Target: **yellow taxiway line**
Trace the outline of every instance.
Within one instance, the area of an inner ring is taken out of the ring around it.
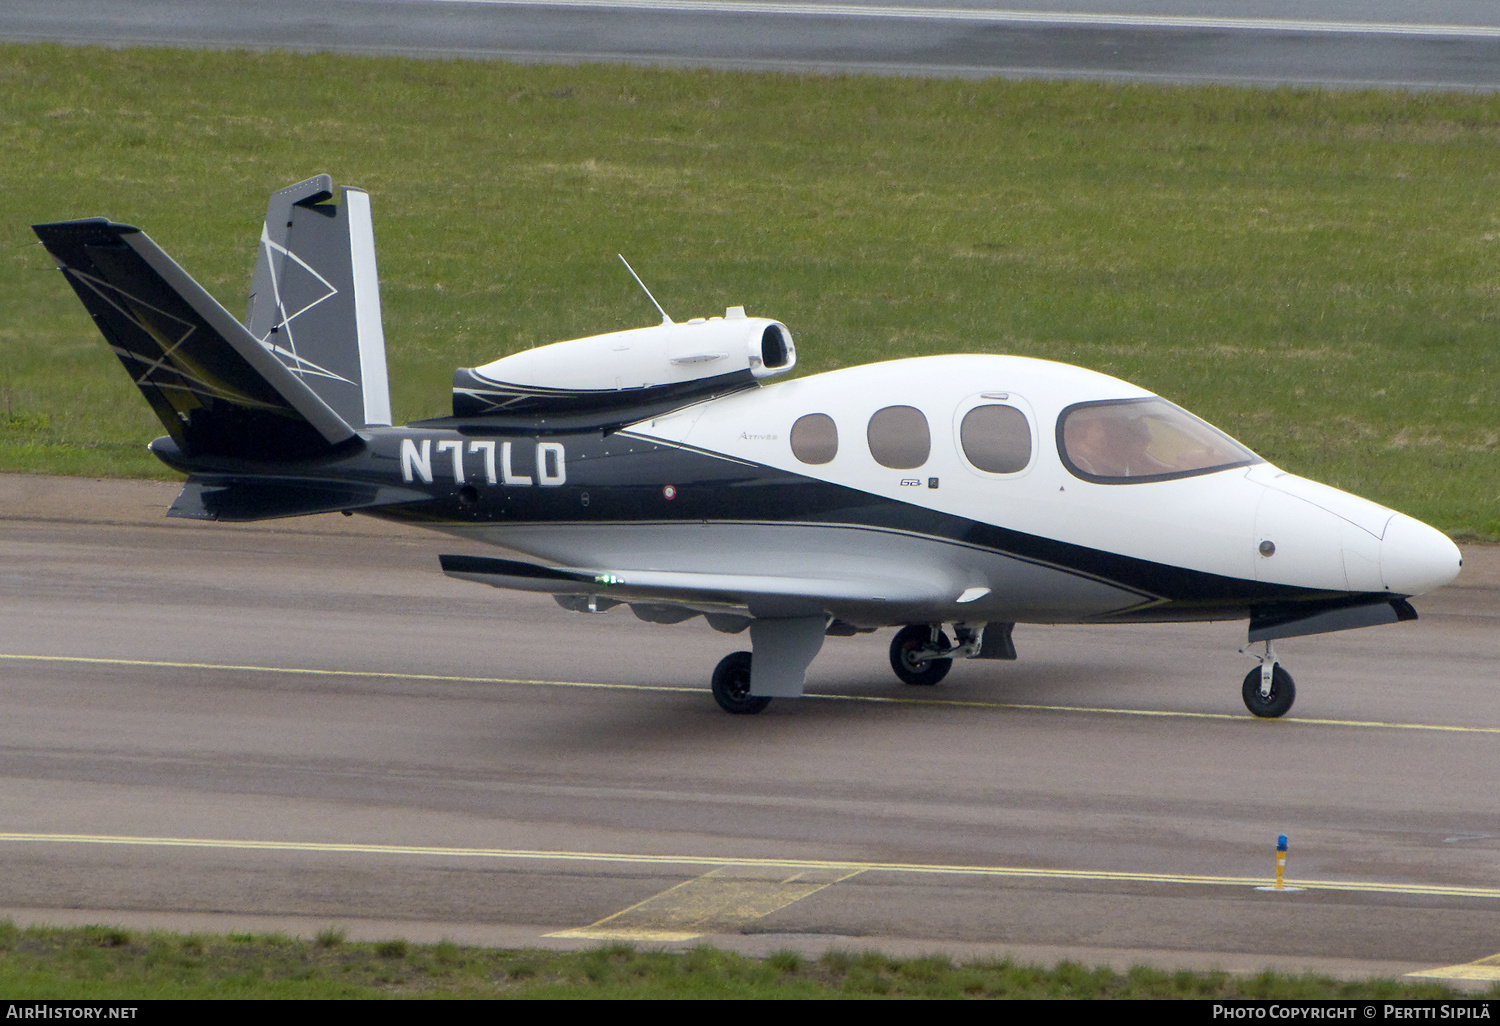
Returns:
[[[0,843],[26,843],[104,845],[225,850],[511,860],[586,862],[625,865],[726,867],[785,870],[789,873],[832,870],[851,875],[858,873],[890,873],[1096,882],[1256,887],[1271,883],[1271,878],[1026,867],[718,856],[505,849],[323,842],[43,833],[0,832]],[[1285,883],[1303,890],[1379,893],[1434,897],[1467,897],[1500,899],[1500,888],[1388,882],[1296,879]]]
[[[1500,953],[1471,963],[1441,967],[1403,974],[1408,977],[1439,979],[1452,979],[1500,982]]]
[[[586,926],[551,932],[546,937],[641,942],[681,942],[695,939],[707,933],[737,932],[752,923],[863,871],[846,867],[790,871],[786,869],[736,866],[717,867]]]
[[[808,693],[805,698],[851,702],[1092,714],[1179,719],[1193,719],[1274,724],[1489,734],[1500,735],[1500,727],[1294,717],[1286,719],[1264,720],[1241,714],[1080,706],[933,698],[914,698]],[[517,685],[654,692],[697,693],[705,689],[672,686],[485,677],[359,670],[343,670],[92,657],[15,654],[0,653],[0,661],[24,661],[216,671],[423,681],[470,684]]]

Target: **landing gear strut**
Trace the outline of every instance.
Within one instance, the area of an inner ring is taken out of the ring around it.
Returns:
[[[719,662],[712,675],[712,694],[722,709],[731,714],[755,714],[764,710],[771,701],[770,697],[750,695],[752,652],[738,651],[728,655]]]
[[[915,624],[903,628],[895,635],[890,650],[890,661],[896,676],[905,683],[911,685],[934,685],[943,679],[952,667],[951,648],[948,637],[938,625]],[[947,654],[946,658],[940,657],[939,653]]]
[[[1291,707],[1295,698],[1295,685],[1292,677],[1280,664],[1269,641],[1266,641],[1264,655],[1257,655],[1262,664],[1248,673],[1244,679],[1242,687],[1242,698],[1249,711],[1257,717],[1274,718],[1284,715]]]

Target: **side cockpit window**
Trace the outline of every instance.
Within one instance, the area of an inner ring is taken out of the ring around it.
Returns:
[[[1104,483],[1132,483],[1180,478],[1260,462],[1260,458],[1219,430],[1165,400],[1152,398],[1082,403],[1066,408],[1059,417],[1057,433],[1060,456],[1070,471],[1082,479]]]
[[[870,452],[878,464],[891,469],[913,469],[927,462],[931,448],[931,437],[927,419],[921,411],[911,406],[888,406],[873,414],[868,424],[867,439]]]
[[[838,434],[835,422],[826,414],[816,413],[802,416],[794,423],[790,433],[790,446],[795,457],[803,463],[811,465],[827,464],[836,457],[838,449]]]
[[[1025,415],[1018,408],[1008,405],[988,404],[975,407],[965,414],[960,425],[960,442],[965,455],[971,464],[978,469],[992,474],[1012,474],[1021,471],[1030,463],[1032,451],[1032,434]]]

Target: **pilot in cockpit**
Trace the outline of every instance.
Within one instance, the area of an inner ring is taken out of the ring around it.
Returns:
[[[1152,431],[1142,416],[1132,416],[1128,407],[1105,407],[1094,411],[1079,411],[1067,420],[1064,433],[1067,456],[1078,470],[1099,477],[1126,478],[1171,473],[1178,469],[1156,458],[1148,451],[1152,441]]]

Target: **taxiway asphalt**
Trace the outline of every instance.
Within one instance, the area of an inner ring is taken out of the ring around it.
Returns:
[[[616,926],[647,940],[675,931],[751,950],[869,946],[1101,962],[1394,973],[1473,961],[1500,951],[1500,697],[1500,551],[1473,547],[1457,584],[1418,603],[1419,622],[1285,642],[1278,647],[1299,682],[1298,704],[1286,721],[1254,721],[1239,703],[1243,625],[1017,628],[1018,663],[962,663],[933,690],[900,686],[885,664],[888,633],[829,642],[810,670],[810,699],[776,702],[757,718],[721,714],[704,685],[715,660],[744,641],[695,624],[647,625],[622,609],[592,617],[565,612],[545,597],[509,594],[442,577],[435,555],[464,548],[438,535],[337,516],[240,528],[161,520],[172,484],[0,477],[0,913],[25,921],[101,921],[217,929],[319,929],[507,943],[594,944],[607,917],[680,886]],[[1290,879],[1319,885],[1297,894],[1262,893],[1277,833],[1291,836]],[[724,910],[725,877],[762,890],[762,914],[737,918]]]

